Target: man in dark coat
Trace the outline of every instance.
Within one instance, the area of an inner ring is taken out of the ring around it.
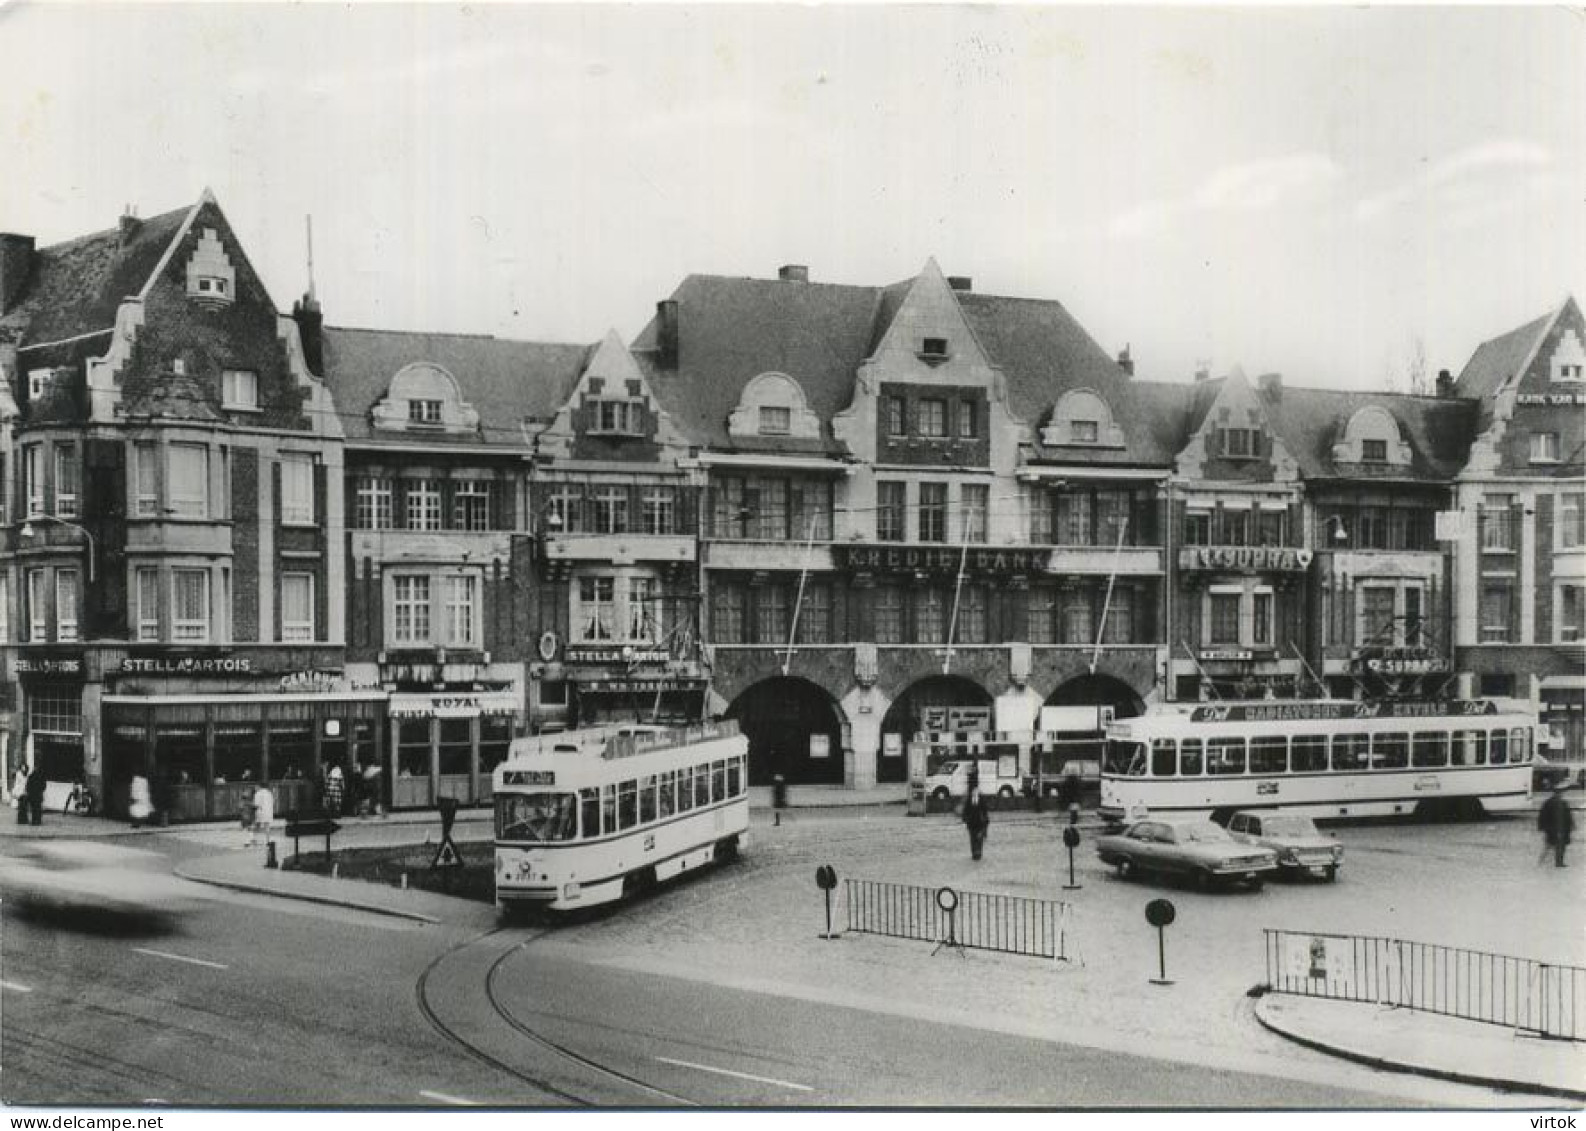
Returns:
[[[27,779],[26,798],[31,814],[31,824],[37,826],[42,825],[42,813],[47,783],[47,779],[44,769],[36,764]]]
[[[1565,867],[1565,854],[1573,829],[1573,817],[1566,800],[1561,786],[1542,804],[1539,811],[1538,826],[1544,833],[1544,847],[1539,863],[1546,858],[1549,848],[1553,851],[1556,867]]]
[[[963,807],[962,818],[968,830],[973,860],[980,860],[989,823],[989,813],[978,783],[972,782]]]

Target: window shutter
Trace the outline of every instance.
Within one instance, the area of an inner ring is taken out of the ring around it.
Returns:
[[[272,488],[272,508],[275,526],[279,527],[282,523],[282,469],[279,460],[271,460]]]
[[[328,510],[327,481],[327,470],[323,463],[316,460],[313,465],[313,520],[323,528],[326,523]]]

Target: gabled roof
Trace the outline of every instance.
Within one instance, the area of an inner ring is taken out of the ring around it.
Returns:
[[[528,342],[473,335],[391,331],[327,326],[323,331],[323,378],[331,391],[349,441],[389,436],[395,442],[399,437],[372,429],[369,410],[385,397],[392,378],[407,365],[426,362],[446,370],[456,379],[463,399],[480,413],[479,434],[425,436],[425,444],[525,444],[522,423],[533,420],[548,422],[570,394],[592,350],[589,345]]]
[[[1277,390],[1258,386],[1257,393],[1271,423],[1307,479],[1329,478],[1446,481],[1462,468],[1473,434],[1477,407],[1474,400],[1287,386]],[[1355,413],[1366,407],[1378,407],[1392,415],[1411,450],[1411,465],[1335,464],[1332,446],[1342,440],[1346,426]]]
[[[1559,312],[1557,308],[1547,314],[1507,333],[1479,345],[1455,382],[1455,393],[1461,397],[1488,399],[1505,381],[1517,375]]]
[[[799,382],[811,410],[821,418],[824,450],[839,450],[829,431],[832,418],[852,402],[856,371],[869,355],[875,337],[883,291],[877,288],[789,281],[688,275],[674,292],[680,325],[681,359],[677,370],[656,366],[658,323],[653,318],[632,344],[658,401],[685,434],[711,448],[731,450],[745,445],[727,434],[727,421],[750,380],[765,372],[784,372]],[[777,447],[810,447],[807,441]]]
[[[120,226],[37,250],[32,270],[16,307],[3,318],[3,325],[16,331],[18,346],[56,342],[113,328],[121,301],[142,292],[194,209],[192,205],[138,221],[123,241]]]

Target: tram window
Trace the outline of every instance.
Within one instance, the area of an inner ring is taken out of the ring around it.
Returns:
[[[1144,776],[1145,770],[1144,744],[1130,741],[1109,740],[1106,749],[1106,768],[1109,773],[1131,776]]]
[[[727,762],[727,790],[729,798],[740,795],[742,778],[741,767],[741,759],[734,757]]]
[[[1180,776],[1199,776],[1202,772],[1203,742],[1198,738],[1187,738],[1181,741],[1180,750]]]
[[[685,768],[677,771],[676,794],[676,808],[678,813],[688,812],[694,808],[692,776],[689,769]]]
[[[723,760],[712,763],[711,772],[712,795],[714,800],[719,801],[726,799],[726,764]]]
[[[1491,731],[1490,742],[1490,759],[1492,764],[1504,764],[1509,760],[1508,751],[1507,732],[1501,729]]]
[[[1517,763],[1524,763],[1530,761],[1529,740],[1529,732],[1521,727],[1511,730],[1510,747],[1510,761]]]
[[[1412,750],[1412,765],[1418,768],[1442,767],[1448,763],[1448,737],[1447,733],[1427,732],[1418,732],[1414,735]]]
[[[693,768],[694,799],[696,807],[703,807],[710,804],[709,782],[709,766],[701,764]]]
[[[1169,738],[1159,738],[1152,741],[1151,777],[1165,777],[1174,776],[1176,767],[1176,740]]]
[[[1287,770],[1287,740],[1285,736],[1277,736],[1261,736],[1252,738],[1250,748],[1250,772],[1254,774],[1281,774]]]
[[[1464,766],[1474,764],[1474,758],[1473,737],[1475,732],[1462,730],[1453,732],[1451,736],[1450,764],[1454,766]]]
[[[600,835],[600,810],[598,789],[592,788],[580,789],[581,827],[581,837],[592,838]]]
[[[1322,735],[1297,735],[1291,740],[1290,766],[1291,772],[1302,773],[1326,771],[1327,766],[1326,738]]]
[[[658,788],[658,816],[662,819],[672,816],[675,810],[675,771],[667,771],[659,775]]]
[[[653,822],[656,818],[657,813],[656,794],[656,779],[653,775],[640,778],[638,787],[639,819],[640,824]]]
[[[511,793],[502,795],[496,800],[497,836],[504,840],[539,842],[570,840],[576,835],[576,817],[575,798],[572,793],[540,793],[530,794]]]
[[[1332,767],[1333,771],[1356,772],[1366,770],[1368,766],[1369,737],[1364,734],[1341,733],[1333,735],[1332,746]]]
[[[618,788],[618,810],[619,828],[623,830],[632,828],[637,823],[637,786],[635,781],[630,779],[621,783]]]
[[[1372,740],[1372,764],[1375,769],[1401,769],[1407,766],[1409,737],[1405,731],[1375,734]]]
[[[1211,775],[1238,775],[1244,773],[1246,757],[1244,738],[1225,737],[1208,739],[1208,756],[1207,773]]]
[[[616,785],[608,784],[602,787],[602,811],[601,832],[608,835],[617,831],[616,810]]]

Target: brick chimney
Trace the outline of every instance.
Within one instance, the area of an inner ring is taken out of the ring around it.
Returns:
[[[674,298],[657,302],[657,365],[664,369],[677,369],[680,360],[679,303]]]
[[[973,281],[971,276],[955,276],[947,276],[947,282],[949,286],[953,291],[962,292],[972,292]]]
[[[1283,385],[1281,373],[1267,373],[1259,376],[1257,382],[1259,390],[1270,400],[1277,401],[1281,399]]]
[[[1436,380],[1436,395],[1440,398],[1451,398],[1455,396],[1455,382],[1451,373],[1447,368],[1439,370]]]
[[[1129,345],[1127,344],[1120,352],[1117,359],[1117,364],[1127,376],[1133,376],[1135,369]]]
[[[788,264],[779,268],[778,277],[780,281],[805,283],[809,283],[809,269],[806,265]]]
[[[137,233],[141,227],[142,221],[137,217],[135,208],[129,204],[119,220],[119,244],[124,247]]]
[[[293,304],[292,316],[298,327],[305,361],[308,368],[314,375],[323,377],[323,314],[317,299],[309,292]]]
[[[35,247],[35,238],[30,236],[0,232],[0,313],[6,312],[14,305],[25,285],[31,270]]]
[[[1210,380],[1210,374],[1209,366],[1204,363],[1198,364],[1194,372],[1194,382],[1200,383]]]

